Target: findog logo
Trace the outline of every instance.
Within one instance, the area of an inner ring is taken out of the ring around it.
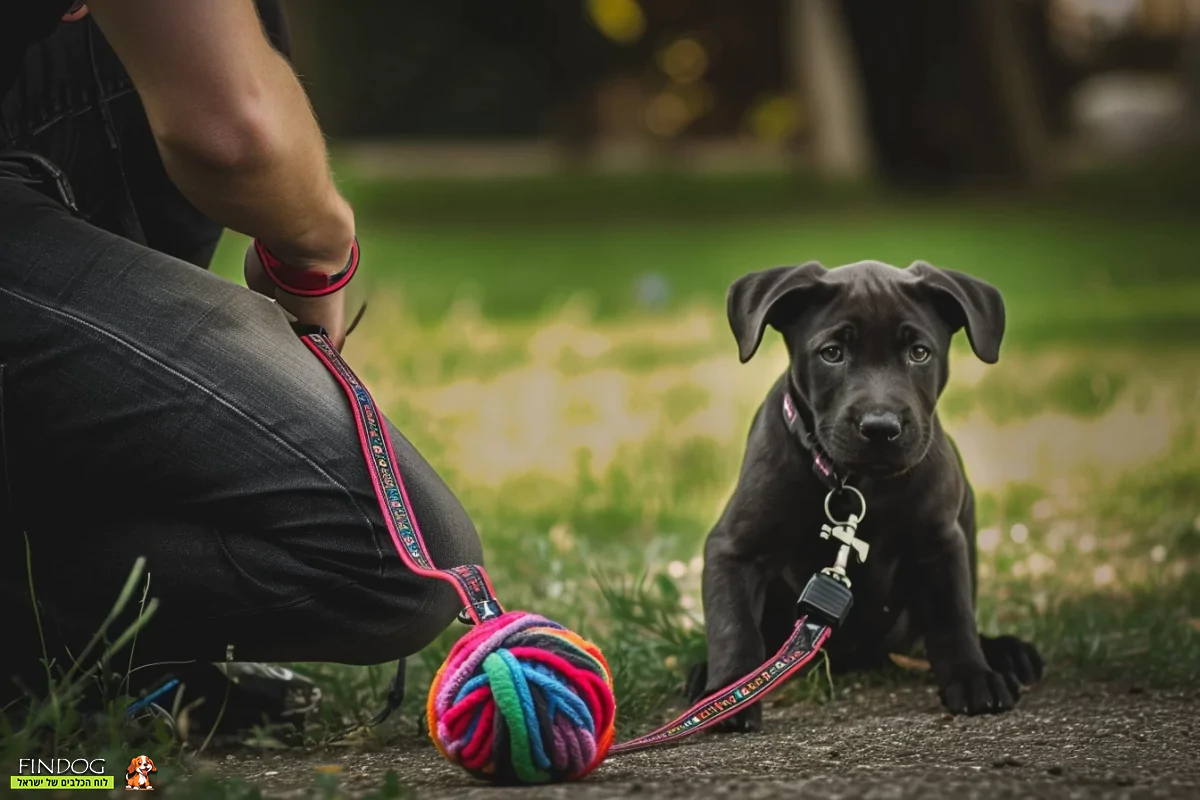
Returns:
[[[48,789],[53,790],[114,789],[114,776],[105,774],[105,758],[24,758],[19,760],[17,774],[10,777],[10,790]]]
[[[154,790],[149,774],[157,771],[153,761],[147,755],[139,755],[131,759],[126,771],[126,790]]]

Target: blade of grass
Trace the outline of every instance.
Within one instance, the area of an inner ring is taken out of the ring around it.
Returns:
[[[145,568],[146,558],[140,555],[136,560],[117,599],[106,617],[80,654],[76,662],[68,671],[64,679],[65,684],[70,682],[78,666],[102,640],[108,629],[116,620],[118,616],[122,613],[132,597],[141,575]],[[156,607],[156,602],[151,600],[151,606]],[[140,625],[132,631],[135,635]],[[125,634],[130,634],[128,628]]]
[[[133,669],[133,661],[137,640],[135,636],[130,648],[128,661],[126,671],[123,677],[121,687],[122,690],[127,690],[129,685],[130,679]],[[147,573],[141,597],[139,603],[139,608],[142,612],[145,610],[150,584],[151,575]]]

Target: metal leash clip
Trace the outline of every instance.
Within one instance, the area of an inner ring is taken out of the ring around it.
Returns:
[[[480,622],[500,616],[503,612],[498,602],[493,599],[474,603],[472,605]],[[469,609],[465,608],[458,613],[458,620],[464,624],[469,625],[475,624]]]
[[[869,543],[857,537],[857,526],[865,519],[866,509],[865,499],[858,489],[844,485],[840,490],[831,491],[827,494],[824,505],[825,512],[831,524],[823,524],[820,534],[822,539],[834,539],[842,543],[840,547],[833,567],[825,568],[822,572],[830,575],[850,587],[850,581],[846,574],[850,552],[854,551],[860,564],[866,561],[869,550]],[[860,504],[861,514],[852,514],[844,521],[839,521],[834,518],[830,508],[830,501],[838,491],[849,491],[856,495]]]
[[[859,563],[865,562],[869,552],[869,543],[857,537],[857,527],[865,517],[866,509],[865,498],[855,487],[843,486],[827,493],[824,506],[829,523],[822,525],[820,533],[822,539],[833,539],[841,543],[833,566],[825,568],[813,575],[798,600],[801,613],[818,617],[833,626],[839,626],[844,623],[853,604],[850,580],[846,572],[851,552],[855,554]],[[844,521],[835,520],[830,507],[831,499],[841,491],[849,491],[856,495],[860,503],[861,513],[851,515]]]

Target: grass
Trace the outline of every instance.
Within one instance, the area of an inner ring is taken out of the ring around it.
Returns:
[[[371,308],[346,353],[391,416],[455,489],[484,537],[489,572],[507,607],[535,609],[595,639],[613,661],[624,736],[659,718],[677,701],[688,666],[703,654],[699,547],[733,487],[751,414],[786,358],[774,336],[751,364],[739,365],[723,314],[723,294],[731,279],[749,270],[814,258],[833,265],[871,257],[902,265],[918,258],[985,276],[1005,291],[1010,327],[1000,365],[983,367],[960,342],[941,414],[961,447],[979,495],[981,628],[1029,635],[1049,658],[1054,679],[1118,679],[1154,686],[1200,681],[1200,504],[1196,412],[1200,398],[1200,280],[1192,266],[1200,235],[1192,216],[1141,189],[1125,202],[1103,182],[1076,193],[1030,198],[890,198],[772,178],[588,178],[392,184],[349,175],[346,188],[359,211],[366,270],[358,290],[371,295]],[[319,744],[365,721],[381,704],[391,669],[296,664],[320,681],[328,701],[305,736]],[[455,627],[410,663],[408,698],[401,718],[354,737],[357,747],[377,747],[422,733],[419,708],[432,673],[462,628]],[[827,702],[855,686],[814,670],[778,702]],[[197,796],[249,797],[253,789],[204,778],[175,787]],[[222,243],[216,270],[234,277],[244,240],[232,235]],[[122,734],[59,720],[59,724],[111,743]],[[275,746],[270,731],[258,731],[255,747]],[[392,781],[377,796],[403,796],[405,789]],[[860,680],[922,680],[918,675],[882,676]]]

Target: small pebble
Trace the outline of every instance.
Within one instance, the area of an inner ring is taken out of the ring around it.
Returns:
[[[1061,776],[1064,772],[1064,768],[1058,765],[1053,765],[1046,770],[1048,774],[1055,776]]]
[[[828,757],[833,759],[837,759],[841,757],[840,751],[836,749],[831,749],[833,750],[828,751],[827,756]]]
[[[992,766],[997,768],[1012,767],[1017,767],[1022,765],[1022,762],[1010,755],[1008,755],[993,762]]]

